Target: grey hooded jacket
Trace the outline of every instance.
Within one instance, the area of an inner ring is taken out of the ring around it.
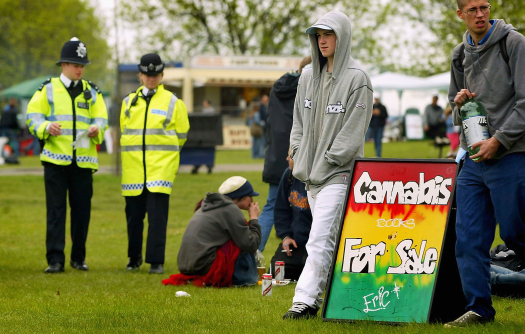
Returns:
[[[333,29],[337,37],[332,74],[332,82],[329,94],[328,105],[322,108],[326,113],[321,124],[315,124],[315,116],[316,104],[319,98],[321,71],[327,60],[320,52],[316,35],[309,35],[311,44],[312,68],[304,70],[300,78],[294,109],[293,123],[290,139],[291,157],[294,162],[293,176],[306,183],[306,189],[311,191],[314,196],[325,186],[331,184],[343,184],[350,175],[353,159],[363,157],[366,132],[371,118],[373,106],[373,93],[370,78],[358,62],[351,57],[351,30],[350,21],[347,16],[340,12],[334,11],[326,14],[318,20],[315,24],[323,24]],[[318,131],[322,128],[321,132],[314,137],[314,131]],[[318,141],[313,140],[317,137]]]
[[[216,251],[231,239],[243,252],[255,253],[261,241],[261,228],[257,219],[253,219],[247,224],[242,212],[234,202],[228,197],[219,193],[208,193],[203,201],[200,209],[196,211],[194,215],[189,222],[183,237],[177,258],[179,271],[184,274],[189,275],[203,275],[208,272],[216,256]]]
[[[490,135],[496,138],[501,144],[495,158],[500,158],[506,154],[518,152],[525,152],[525,107],[525,37],[516,31],[512,25],[506,23],[502,20],[495,20],[493,30],[487,41],[477,48],[472,46],[467,42],[468,32],[464,33],[463,40],[465,47],[465,55],[462,68],[455,65],[460,57],[460,50],[461,44],[454,49],[451,70],[451,82],[449,90],[449,102],[454,108],[453,112],[455,125],[461,125],[462,121],[459,111],[453,102],[456,95],[461,89],[467,88],[472,93],[476,93],[476,97],[486,108]],[[502,56],[499,41],[508,34],[506,44],[509,60],[508,65]],[[460,137],[460,144],[463,149],[467,150],[467,144],[463,132]]]

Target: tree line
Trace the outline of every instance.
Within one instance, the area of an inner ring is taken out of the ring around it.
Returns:
[[[197,54],[240,55],[289,55],[304,56],[309,53],[309,42],[304,30],[328,11],[336,9],[348,15],[352,22],[352,52],[354,57],[379,73],[388,70],[423,76],[440,73],[449,69],[452,50],[461,40],[466,27],[456,14],[457,4],[452,0],[364,0],[360,1],[350,0],[332,1],[324,0],[131,0],[118,2],[117,15],[120,20],[140,31],[134,44],[139,53],[157,52],[166,60],[186,60]],[[74,35],[86,43],[92,63],[86,70],[86,76],[105,89],[110,90],[115,66],[115,45],[109,45],[106,38],[109,26],[86,0],[1,0],[0,6],[0,83],[5,87],[42,75],[55,75],[59,72],[56,66],[62,44]],[[504,19],[523,33],[525,29],[525,8],[519,0],[492,0],[491,17]],[[128,59],[123,55],[121,60],[135,63],[138,59]]]

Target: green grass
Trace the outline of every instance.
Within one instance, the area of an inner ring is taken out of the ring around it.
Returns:
[[[260,207],[264,206],[268,188],[261,180],[261,172],[237,172],[205,174],[181,174],[177,177],[170,203],[165,271],[165,275],[148,275],[149,265],[143,265],[139,272],[129,273],[124,270],[127,260],[127,240],[123,198],[120,193],[120,179],[112,175],[94,174],[94,192],[86,261],[90,268],[89,272],[79,272],[67,267],[65,274],[45,275],[45,199],[43,178],[39,176],[0,176],[0,333],[163,333],[172,332],[197,333],[282,333],[332,333],[336,332],[369,333],[376,332],[399,333],[450,333],[441,324],[408,324],[395,326],[365,322],[351,323],[324,323],[320,317],[306,321],[282,321],[281,317],[291,305],[295,285],[274,287],[273,296],[262,298],[260,287],[214,289],[208,288],[162,286],[161,280],[177,272],[176,257],[187,222],[192,215],[195,204],[208,191],[216,191],[223,180],[233,175],[245,176],[261,194],[258,199]],[[478,326],[462,331],[466,333],[520,333],[525,325],[525,301],[494,297],[494,304],[498,312],[496,323],[485,326]],[[407,142],[384,146],[385,157],[396,152],[410,152],[412,157],[437,157],[428,143]],[[268,263],[279,242],[272,232],[264,254]],[[224,159],[239,159],[239,163],[249,163],[249,153],[229,151],[230,157]],[[66,248],[66,262],[69,258],[71,244],[68,221]],[[188,292],[192,297],[177,298],[174,293],[180,290]],[[218,152],[218,161],[224,152]]]

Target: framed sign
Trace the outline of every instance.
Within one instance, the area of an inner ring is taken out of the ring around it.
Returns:
[[[367,320],[389,322],[427,322],[434,318],[449,320],[462,314],[464,303],[455,300],[458,296],[448,296],[447,304],[439,302],[439,298],[433,298],[439,286],[463,298],[454,256],[454,228],[446,229],[452,211],[455,220],[455,208],[453,211],[454,188],[457,171],[457,164],[450,159],[425,160],[360,159],[355,161],[347,195],[328,283],[326,298],[322,312],[325,320]],[[451,303],[456,303],[457,311],[450,315]],[[441,269],[445,274],[438,275]],[[437,284],[439,280],[447,283]]]

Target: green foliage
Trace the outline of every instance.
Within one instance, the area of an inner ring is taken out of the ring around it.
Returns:
[[[51,75],[56,75],[62,71],[54,64],[59,60],[62,47],[64,43],[74,36],[79,38],[86,44],[91,65],[86,67],[85,77],[99,85],[108,87],[108,74],[107,61],[110,57],[109,47],[104,37],[104,26],[88,3],[82,0],[41,0],[37,1],[21,0],[1,0],[0,5],[0,66],[0,83],[5,87],[40,76]]]
[[[202,53],[221,54],[268,54],[293,53],[304,46],[304,38],[299,38],[297,32],[305,29],[307,23],[312,21],[310,15],[316,9],[322,8],[331,2],[324,0],[318,2],[295,0],[278,1],[274,0],[261,2],[250,0],[237,1],[227,0],[154,0],[139,0],[132,3],[122,3],[121,18],[131,23],[146,22],[151,31],[147,33],[149,38],[140,38],[143,43],[143,48],[151,48],[157,52],[166,53],[173,59]]]
[[[305,30],[321,16],[330,10],[337,9],[348,15],[352,21],[353,46],[356,57],[373,64],[376,59],[383,59],[385,55],[382,49],[378,48],[373,35],[374,31],[384,24],[385,7],[381,6],[379,0],[361,1],[344,0],[334,3],[327,0],[270,0],[266,1],[244,0],[240,1],[228,0],[138,0],[121,4],[119,17],[133,25],[147,25],[149,31],[142,31],[136,42],[140,49],[158,52],[168,59],[183,59],[198,54],[271,55],[308,55],[310,46]]]
[[[414,75],[426,76],[441,73],[449,70],[450,66],[452,51],[461,42],[466,29],[464,22],[457,15],[457,3],[453,0],[396,0],[392,2],[398,9],[397,14],[413,24],[414,28],[422,33],[416,34],[410,34],[411,39],[407,40],[404,44],[398,46],[410,55],[410,61],[400,62],[395,59],[384,63],[385,68]],[[525,30],[525,23],[523,19],[525,15],[525,9],[520,0],[497,0],[488,2],[492,4],[490,19],[504,19],[506,23],[513,24],[516,29],[523,34]],[[425,39],[425,35],[430,36]]]

